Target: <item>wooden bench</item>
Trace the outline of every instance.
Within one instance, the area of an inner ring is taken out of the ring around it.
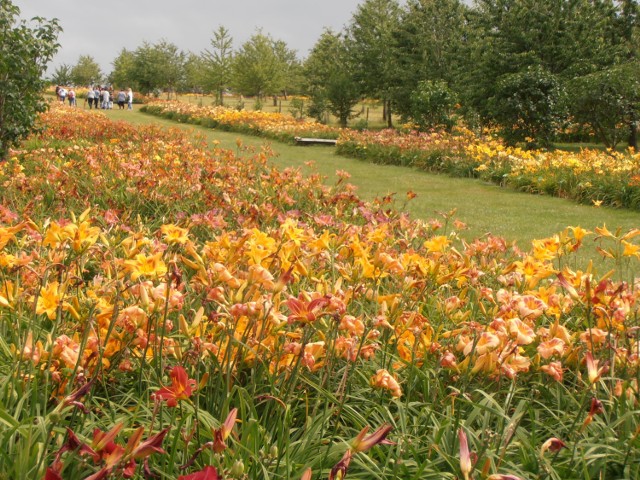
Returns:
[[[335,146],[338,140],[334,139],[308,138],[299,137],[295,137],[294,139],[297,145],[326,145]]]

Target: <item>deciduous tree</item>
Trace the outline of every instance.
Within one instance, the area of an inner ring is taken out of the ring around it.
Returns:
[[[142,46],[135,50],[131,67],[131,76],[142,93],[148,93],[161,90],[166,91],[169,96],[182,83],[185,70],[186,54],[175,45],[163,40],[156,44],[151,44],[144,42]]]
[[[79,57],[77,64],[72,67],[70,74],[72,82],[73,83],[78,86],[86,86],[101,82],[102,78],[102,73],[100,67],[91,55],[83,55]]]
[[[398,27],[400,14],[400,8],[397,0],[367,0],[358,6],[347,29],[346,47],[351,59],[353,80],[358,83],[362,94],[369,97],[382,100],[384,107],[384,119],[392,127],[391,102],[392,91],[394,87],[392,80],[395,63],[394,57],[395,53],[391,47],[393,35]]]
[[[284,42],[276,41],[270,36],[258,31],[248,41],[244,43],[234,57],[233,66],[233,85],[238,92],[244,95],[256,96],[260,99],[268,95],[280,93],[287,86],[287,76],[296,57],[295,53],[288,49]]]
[[[48,63],[52,59],[58,48],[57,37],[61,29],[55,20],[50,21],[40,18],[33,19],[35,26],[31,27],[19,19],[20,10],[8,0],[0,0],[0,162],[5,158],[9,148],[16,145],[19,141],[28,135],[33,128],[38,113],[45,111],[47,106],[43,96],[45,81],[43,77]]]

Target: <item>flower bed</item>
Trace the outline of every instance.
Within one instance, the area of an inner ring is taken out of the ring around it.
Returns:
[[[259,111],[251,111],[239,110],[218,106],[205,107],[174,101],[156,101],[146,105],[143,111],[181,122],[198,124],[206,127],[260,136],[283,142],[294,143],[294,137],[337,138],[339,130],[313,121],[296,119],[289,115]]]
[[[422,170],[455,176],[479,178],[533,194],[546,194],[574,200],[581,203],[636,209],[640,209],[640,154],[633,152],[617,152],[585,149],[579,152],[535,150],[531,151],[506,146],[492,136],[479,137],[465,128],[456,128],[452,133],[438,132],[426,133],[391,130],[367,131],[333,128],[314,122],[296,120],[291,116],[273,113],[240,111],[222,107],[204,107],[178,102],[154,102],[145,107],[146,112],[182,122],[196,123],[208,127],[267,137],[275,140],[292,143],[296,137],[338,138],[337,153],[374,162],[414,167]]]
[[[2,442],[8,455],[0,456],[0,470],[16,475],[53,478],[147,478],[154,473],[174,478],[340,478],[347,473],[355,478],[529,478],[544,470],[556,478],[573,478],[576,473],[633,478],[638,468],[639,291],[633,275],[640,255],[639,231],[613,233],[605,228],[590,233],[576,227],[536,242],[524,253],[491,235],[469,243],[459,240],[448,216],[425,223],[358,199],[344,180],[334,187],[323,187],[319,179],[268,167],[264,154],[248,158],[217,149],[213,154],[189,142],[184,133],[110,123],[102,114],[59,108],[42,117],[44,131],[0,167],[0,356]],[[573,252],[584,247],[590,237],[616,270],[607,274],[571,267]]]

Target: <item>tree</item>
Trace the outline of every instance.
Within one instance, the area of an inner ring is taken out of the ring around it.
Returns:
[[[139,91],[139,87],[136,82],[134,75],[134,53],[123,48],[118,55],[112,62],[113,69],[108,78],[109,82],[122,88],[134,87]]]
[[[358,85],[351,74],[352,68],[343,37],[326,29],[314,46],[304,65],[303,69],[305,82],[304,89],[311,98],[311,105],[308,111],[309,115],[322,122],[327,111],[338,117],[341,126],[345,127],[349,119],[353,117],[353,108],[361,98],[361,92]]]
[[[146,42],[134,52],[131,68],[131,76],[140,91],[146,94],[161,90],[166,91],[168,95],[176,91],[177,87],[182,83],[185,70],[186,54],[179,50],[177,46],[163,40],[153,45]]]
[[[299,92],[301,87],[302,81],[301,75],[302,73],[302,67],[295,50],[289,49],[286,43],[281,40],[274,41],[274,52],[282,69],[282,73],[283,79],[281,91],[286,100],[289,93]]]
[[[352,75],[354,79],[359,85],[363,95],[383,100],[384,120],[388,121],[388,126],[392,127],[391,104],[391,95],[394,85],[391,80],[395,63],[394,52],[391,47],[393,35],[398,27],[400,12],[400,8],[396,0],[367,0],[357,8],[348,28],[346,46],[353,65]]]
[[[475,8],[469,18],[471,27],[466,45],[466,68],[461,71],[462,96],[463,104],[477,112],[486,123],[498,123],[506,133],[515,134],[514,126],[519,128],[518,137],[542,134],[541,143],[548,142],[550,132],[542,128],[541,119],[551,115],[550,122],[556,123],[555,114],[560,113],[555,96],[556,86],[569,91],[575,78],[608,68],[617,62],[623,52],[616,24],[618,3],[607,0],[477,0]],[[519,103],[524,108],[537,109],[517,113],[513,106]],[[527,78],[535,84],[527,84]],[[510,110],[513,116],[506,114]]]
[[[208,92],[206,78],[206,67],[204,57],[192,53],[188,53],[185,63],[185,69],[183,83],[180,88],[181,91],[186,91],[196,93],[203,93]]]
[[[541,66],[534,65],[523,71],[505,75],[500,78],[493,97],[489,100],[489,110],[492,116],[501,126],[502,135],[509,143],[526,142],[528,147],[534,147],[540,145],[546,147],[550,145],[553,136],[566,117],[563,105],[563,99],[564,93],[557,76],[549,72]]]
[[[589,126],[601,141],[609,148],[614,148],[624,139],[628,139],[629,146],[637,149],[637,120],[640,116],[640,66],[637,61],[629,63],[576,78],[572,85],[571,96],[572,113],[575,121]]]
[[[457,100],[455,95],[443,80],[434,81],[428,80],[424,80],[419,83],[417,87],[413,92],[411,98],[411,117],[418,126],[420,130],[425,130],[439,128],[451,129],[455,124],[455,118],[453,114]]]
[[[50,79],[51,82],[57,85],[68,85],[72,83],[71,71],[72,67],[67,64],[62,64],[56,67]]]
[[[235,55],[233,63],[233,85],[238,92],[244,95],[257,96],[259,100],[268,95],[280,93],[286,86],[288,72],[291,67],[290,61],[295,58],[295,54],[286,48],[286,44],[274,41],[271,37],[258,31],[245,43]]]
[[[61,29],[55,20],[47,21],[41,18],[34,18],[36,24],[32,29],[23,21],[18,21],[20,10],[8,0],[0,0],[0,161],[5,159],[9,148],[18,144],[33,128],[38,113],[45,111],[47,106],[42,94],[45,84],[43,76],[49,63],[58,49],[57,36]]]
[[[465,51],[469,36],[469,9],[460,0],[409,0],[401,15],[398,27],[394,33],[391,44],[394,62],[392,68],[391,80],[394,104],[396,109],[404,118],[411,119],[414,106],[414,97],[421,94],[415,90],[421,81],[444,82],[451,91],[458,93],[460,75],[465,69]]]
[[[206,90],[215,92],[216,96],[216,101],[219,105],[223,105],[224,101],[224,91],[231,85],[233,70],[233,40],[228,31],[224,26],[219,26],[210,42],[211,50],[205,50],[202,55],[204,64],[204,83]]]
[[[72,82],[76,85],[82,85],[86,86],[101,82],[102,78],[102,73],[99,65],[91,56],[87,55],[79,56],[79,59],[75,66],[72,67],[70,74]]]

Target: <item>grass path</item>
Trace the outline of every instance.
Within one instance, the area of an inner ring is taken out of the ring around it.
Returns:
[[[138,112],[111,110],[106,113],[111,118],[139,124],[155,123],[167,126],[178,126],[205,136],[212,146],[216,140],[221,148],[237,149],[236,140],[241,139],[243,145],[258,148],[268,143],[278,155],[271,162],[280,167],[298,167],[309,173],[315,171],[326,177],[328,183],[334,183],[336,179],[335,170],[347,170],[351,175],[350,182],[358,187],[358,195],[367,200],[395,193],[398,208],[404,208],[415,217],[426,219],[434,218],[438,212],[446,212],[457,208],[456,218],[466,223],[469,228],[466,233],[469,239],[481,236],[489,232],[515,241],[523,248],[528,248],[532,239],[548,237],[568,226],[580,226],[589,230],[605,224],[613,231],[620,226],[623,230],[640,227],[640,212],[580,205],[570,201],[546,196],[521,193],[472,179],[463,179],[431,174],[405,167],[377,165],[336,155],[331,147],[319,146],[299,147],[234,133],[223,132],[169,121]],[[404,206],[407,191],[415,192],[417,197]],[[307,166],[307,162],[314,162],[314,169]]]

